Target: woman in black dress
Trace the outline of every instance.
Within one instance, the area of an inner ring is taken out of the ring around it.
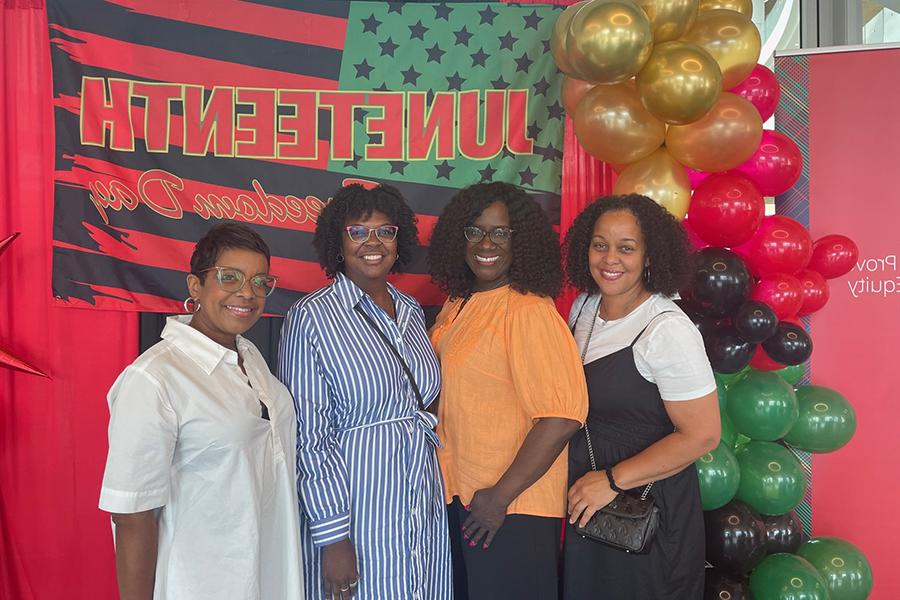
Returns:
[[[689,600],[702,598],[704,571],[704,530],[698,482],[693,462],[717,446],[720,425],[715,383],[698,330],[670,298],[684,285],[691,271],[685,235],[679,223],[664,209],[644,196],[632,195],[600,198],[578,217],[566,235],[568,276],[581,293],[574,303],[570,320],[584,365],[590,404],[586,428],[571,439],[569,455],[568,522],[565,541],[564,594],[565,599]],[[621,490],[644,488],[652,482],[651,494],[660,510],[660,527],[646,554],[632,554],[583,538],[575,532],[574,523],[584,524]],[[589,444],[598,470],[592,471]]]

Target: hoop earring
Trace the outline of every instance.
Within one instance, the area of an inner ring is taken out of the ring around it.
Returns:
[[[650,284],[651,273],[650,266],[649,264],[644,268],[643,273],[643,279],[646,284]]]
[[[342,253],[338,253],[337,257],[336,259],[338,263],[343,263],[345,259]]]
[[[199,312],[201,306],[199,301],[191,297],[189,297],[184,301],[183,305],[185,313],[192,314]]]

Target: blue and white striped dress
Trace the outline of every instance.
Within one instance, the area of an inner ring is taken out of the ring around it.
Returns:
[[[294,396],[298,423],[297,456],[307,599],[322,598],[321,547],[349,536],[356,550],[360,579],[356,600],[451,600],[452,576],[442,482],[435,451],[438,440],[433,430],[437,417],[419,410],[415,394],[395,356],[353,307],[358,304],[373,319],[407,361],[427,407],[440,391],[440,368],[428,339],[421,307],[414,299],[389,286],[398,318],[394,321],[348,278],[339,272],[332,284],[300,299],[290,310],[283,326],[278,375]]]

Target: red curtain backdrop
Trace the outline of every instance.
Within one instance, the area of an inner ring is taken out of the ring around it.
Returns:
[[[119,372],[137,356],[137,315],[56,307],[50,295],[50,258],[53,198],[50,180],[54,161],[51,82],[46,14],[43,0],[0,0],[0,195],[0,240],[16,230],[23,233],[0,258],[0,346],[50,375],[48,379],[0,368],[0,598],[12,600],[101,600],[117,598],[111,531],[108,517],[96,508],[107,444],[106,431],[108,416],[105,394]],[[610,187],[610,170],[584,154],[576,144],[569,120],[566,135],[561,226],[563,232],[585,204]],[[564,310],[571,297],[560,302]]]
[[[0,346],[50,375],[49,380],[0,368],[0,598],[12,600],[116,599],[111,531],[108,517],[96,508],[106,449],[106,392],[121,368],[135,358],[137,346],[137,315],[54,307],[50,291],[50,256],[53,200],[50,182],[54,158],[49,52],[46,13],[42,1],[7,0],[0,3],[0,203],[0,238],[19,230],[21,234],[0,258]]]

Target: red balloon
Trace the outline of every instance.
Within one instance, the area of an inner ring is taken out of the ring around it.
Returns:
[[[749,364],[752,368],[763,371],[773,371],[782,369],[786,366],[772,359],[765,351],[760,343],[757,347]]]
[[[696,170],[689,167],[685,167],[690,183],[691,189],[696,189],[703,182],[713,174],[710,173]]]
[[[852,270],[858,260],[859,252],[857,245],[848,237],[836,234],[831,234],[823,237],[815,242],[808,268],[819,273],[827,279],[831,279],[842,276]]]
[[[800,309],[803,303],[803,285],[797,277],[783,273],[779,273],[759,280],[750,295],[750,299],[762,302],[771,307],[780,321],[794,317]]]
[[[698,251],[709,246],[696,232],[688,219],[684,219],[681,223],[687,235],[688,241],[693,251]]]
[[[805,269],[800,271],[797,275],[802,287],[802,293],[803,301],[797,315],[805,315],[813,313],[824,307],[830,296],[830,292],[828,284],[824,277],[818,272],[809,269]]]
[[[693,193],[688,215],[692,227],[701,238],[714,247],[727,247],[739,245],[749,240],[760,225],[765,212],[765,203],[763,197],[750,180],[744,176],[736,173],[721,173],[712,175],[700,184]]]
[[[792,187],[801,175],[803,160],[799,148],[791,139],[779,132],[764,129],[759,147],[748,160],[734,169],[744,174],[752,180],[764,196],[773,196],[783,193]]]
[[[781,96],[780,86],[773,72],[761,64],[757,64],[745,80],[728,91],[742,96],[756,107],[764,122],[774,114]]]
[[[771,215],[763,218],[759,228],[749,241],[739,246],[733,247],[732,250],[744,259],[751,272],[756,276],[763,277],[779,273],[794,274],[806,267],[812,254],[812,240],[806,228],[794,219],[780,215]]]

